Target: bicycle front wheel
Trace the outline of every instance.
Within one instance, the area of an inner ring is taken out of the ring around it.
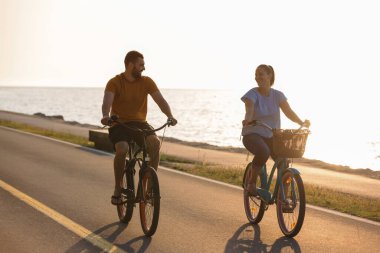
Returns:
[[[253,196],[249,195],[247,191],[243,189],[243,197],[245,212],[248,220],[251,224],[255,224],[259,223],[262,219],[265,211],[265,204],[262,200],[257,197],[259,196]],[[249,174],[252,167],[252,163],[249,163],[246,167],[243,179],[243,188],[248,182],[249,178]],[[260,173],[256,181],[256,187],[262,187],[261,182],[261,173]]]
[[[160,208],[160,198],[159,183],[156,171],[151,167],[147,167],[143,173],[142,177],[141,188],[141,199],[139,205],[141,226],[143,231],[146,236],[152,236],[156,231],[158,224]]]
[[[304,220],[306,204],[304,187],[302,179],[299,174],[294,174],[288,171],[283,174],[282,178],[283,192],[280,187],[278,191],[276,203],[277,215],[279,226],[284,235],[288,237],[293,237],[297,235],[301,229]]]
[[[117,205],[117,210],[120,221],[127,223],[131,220],[135,203],[134,182],[134,175],[132,170],[128,169],[124,170],[121,184],[122,186],[122,191],[121,195],[122,203],[121,205]],[[126,162],[126,169],[128,166],[128,159]]]

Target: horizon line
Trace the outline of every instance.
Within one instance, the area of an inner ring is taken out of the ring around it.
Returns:
[[[107,85],[101,86],[92,86],[80,85],[76,86],[72,85],[68,86],[59,85],[55,86],[43,85],[1,85],[0,83],[0,88],[105,88],[106,86]],[[195,88],[183,87],[167,87],[157,86],[160,90],[164,89],[169,90],[221,90],[232,91],[236,89],[226,88],[201,88],[193,87]]]

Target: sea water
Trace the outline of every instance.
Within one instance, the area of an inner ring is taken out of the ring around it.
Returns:
[[[182,140],[199,142],[222,146],[243,147],[240,137],[241,129],[241,122],[244,117],[245,109],[240,97],[244,94],[240,91],[224,90],[201,90],[161,89],[162,93],[171,106],[174,115],[178,121],[178,125],[166,130],[165,136],[172,137]],[[68,88],[46,87],[0,87],[0,110],[4,110],[32,114],[39,112],[49,115],[62,115],[65,120],[91,124],[100,126],[101,110],[104,88]],[[340,128],[325,128],[326,124],[319,124],[328,121],[320,115],[311,120],[312,124],[311,129],[312,133],[309,137],[304,157],[321,160],[330,163],[349,166],[353,168],[369,168],[373,170],[380,170],[380,139],[376,132],[363,129],[361,135],[349,134],[357,132],[357,125],[345,124],[344,130]],[[156,128],[161,125],[167,120],[165,116],[151,98],[149,98],[147,121]],[[287,119],[282,114],[282,126],[286,128],[297,128],[298,126]],[[298,108],[293,108],[296,112]],[[345,119],[341,119],[343,123]]]

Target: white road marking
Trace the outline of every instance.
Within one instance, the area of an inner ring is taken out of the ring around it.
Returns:
[[[125,251],[116,246],[82,226],[52,209],[40,202],[23,193],[10,185],[1,180],[0,181],[0,187],[14,196],[47,216],[68,229],[82,238],[86,240],[95,246],[106,252],[115,253],[125,253]]]

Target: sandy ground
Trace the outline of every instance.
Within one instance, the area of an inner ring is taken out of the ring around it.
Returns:
[[[362,176],[349,174],[323,169],[313,166],[307,166],[294,163],[292,167],[298,168],[302,175],[304,182],[338,190],[343,192],[356,194],[380,199],[380,180],[373,179]],[[204,162],[218,164],[239,169],[243,169],[248,162],[252,159],[252,155],[248,156],[244,154],[220,151],[188,146],[181,144],[173,143],[166,141],[162,144],[161,153]],[[68,124],[61,120],[50,119],[29,115],[4,111],[0,111],[0,119],[13,121],[28,124],[42,128],[56,131],[69,133],[81,136],[88,137],[89,133],[89,129],[97,127],[86,126],[86,127],[73,124]],[[270,166],[273,164],[270,160],[267,165]]]

